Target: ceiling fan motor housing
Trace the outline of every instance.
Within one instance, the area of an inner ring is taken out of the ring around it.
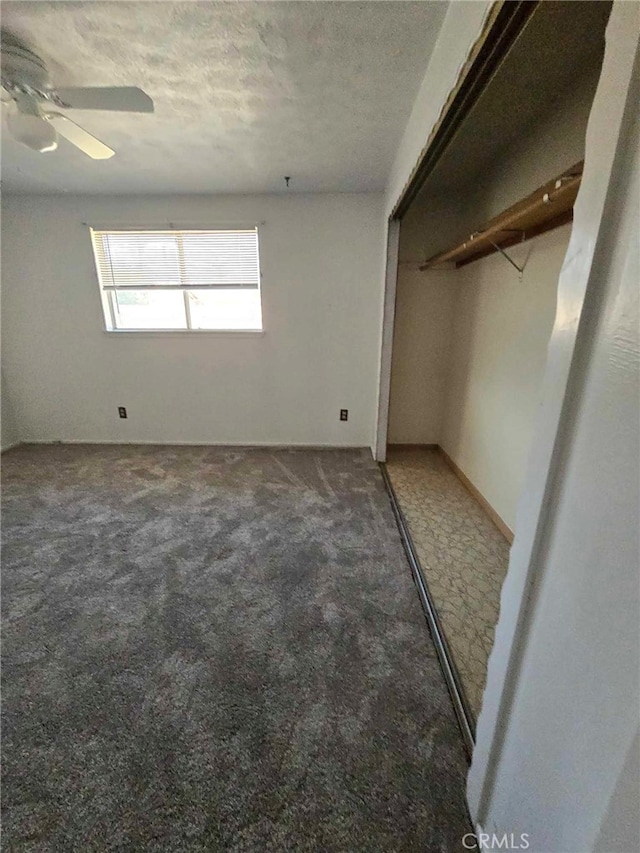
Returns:
[[[10,92],[23,92],[27,94],[39,94],[46,97],[51,84],[46,66],[38,56],[25,47],[3,42],[2,47],[2,84]]]

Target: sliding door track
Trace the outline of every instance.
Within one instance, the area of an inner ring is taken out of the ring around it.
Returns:
[[[475,741],[475,726],[471,710],[434,604],[407,526],[384,463],[379,463],[384,482],[388,492],[392,508],[421,602],[434,643],[443,674],[447,684],[469,758],[471,758]]]

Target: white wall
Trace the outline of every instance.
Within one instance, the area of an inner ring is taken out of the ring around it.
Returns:
[[[467,790],[471,816],[489,832],[530,832],[532,853],[639,850],[638,775],[640,612],[638,573],[640,558],[638,537],[640,448],[638,431],[640,352],[638,228],[638,101],[640,97],[640,10],[636,4],[615,2],[609,21],[604,65],[588,127],[584,177],[575,208],[574,227],[558,285],[558,306],[551,338],[540,409],[524,489],[519,502],[517,533],[501,598],[501,606]]]
[[[4,378],[4,370],[0,382],[1,399],[0,402],[0,450],[6,450],[18,443],[20,438],[14,415],[11,401]]]
[[[628,851],[640,849],[639,803],[633,796],[639,771],[637,746],[640,727],[640,610],[638,518],[640,514],[640,442],[638,426],[640,399],[639,227],[640,165],[636,88],[628,108],[635,118],[635,127],[623,137],[618,171],[607,214],[580,331],[582,346],[575,364],[563,447],[557,458],[557,482],[550,499],[551,509],[537,568],[537,585],[520,663],[515,692],[484,827],[530,832],[533,851]]]
[[[522,488],[546,363],[547,348],[556,310],[557,283],[570,235],[570,226],[565,226],[509,251],[511,257],[525,268],[521,283],[517,271],[498,253],[457,271],[460,293],[455,308],[454,342],[449,366],[447,400],[440,441],[443,448],[510,528],[514,530],[517,501]]]
[[[438,444],[441,438],[444,403],[447,391],[447,379],[454,318],[455,297],[459,286],[448,272],[440,273],[436,272],[422,273],[412,268],[400,267],[398,277],[392,366],[388,440],[390,444]]]
[[[5,380],[4,369],[0,368],[0,451],[3,451],[19,443],[20,438],[14,414],[13,407],[7,384]],[[0,302],[0,304],[4,302],[3,298]],[[1,312],[0,314],[0,326],[1,324]]]
[[[523,484],[546,363],[548,344],[556,312],[557,284],[571,232],[568,225],[507,251],[517,264],[525,267],[521,283],[517,272],[500,254],[493,255],[458,270],[459,294],[455,310],[456,320],[441,441],[443,448],[510,528],[515,529],[517,503]],[[473,196],[482,223],[584,158],[586,128],[600,69],[574,84],[566,98],[555,104],[545,117],[501,157],[494,171],[484,179],[482,194]]]
[[[381,308],[380,298],[382,195],[331,195],[142,198],[86,197],[16,197],[3,199],[2,241],[3,309],[3,366],[22,441],[265,443],[370,446],[373,441],[377,386],[376,361]],[[265,334],[105,334],[88,230],[84,223],[150,225],[165,223],[205,225],[226,222],[259,222]],[[119,404],[128,407],[128,420],[117,418]],[[349,422],[339,422],[340,408],[349,408]]]
[[[413,216],[410,212],[401,224],[390,391],[388,442],[392,444],[436,444],[440,442],[456,300],[458,285],[456,276],[449,271],[420,272],[417,265],[425,259],[424,248],[425,221],[423,215]]]
[[[601,70],[593,67],[580,78],[574,78],[564,96],[551,104],[546,114],[506,151],[498,159],[493,170],[484,177],[481,198],[485,217],[489,219],[525,196],[536,190],[539,186],[584,158],[586,129]]]

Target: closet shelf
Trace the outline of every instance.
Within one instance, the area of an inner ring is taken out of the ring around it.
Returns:
[[[583,168],[583,160],[558,177],[548,182],[529,195],[490,220],[484,227],[450,249],[433,256],[419,266],[421,271],[428,270],[441,265],[453,263],[458,268],[501,250],[532,238],[572,221],[574,204],[580,185]]]

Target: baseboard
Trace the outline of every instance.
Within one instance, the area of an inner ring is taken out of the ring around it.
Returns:
[[[467,489],[482,507],[486,513],[510,544],[513,544],[514,534],[511,529],[476,487],[450,457],[442,447],[438,446],[439,450],[447,464]]]
[[[390,443],[387,445],[389,449],[414,449],[435,450],[439,448],[439,445],[436,443]]]
[[[307,443],[236,442],[190,441],[152,441],[144,440],[130,441],[108,440],[83,440],[79,439],[65,440],[48,440],[28,439],[17,444],[44,446],[64,445],[69,446],[120,446],[127,447],[144,446],[167,447],[207,447],[243,449],[262,448],[288,450],[292,449],[305,450],[347,450],[354,451],[371,450],[368,445],[315,444]]]
[[[18,441],[16,441],[1,448],[0,449],[0,454],[3,454],[8,451],[18,446],[24,442]]]

